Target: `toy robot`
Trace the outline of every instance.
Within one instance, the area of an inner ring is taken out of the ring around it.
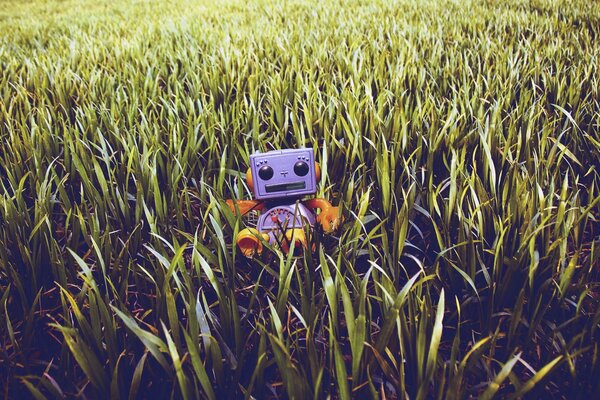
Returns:
[[[317,222],[326,233],[332,233],[339,225],[340,219],[338,207],[334,207],[325,199],[317,198],[302,200],[304,196],[315,194],[320,176],[320,165],[315,162],[313,149],[303,148],[271,151],[264,153],[257,153],[250,156],[250,166],[246,173],[247,184],[254,194],[256,200],[226,200],[233,213],[243,215],[255,210],[261,212],[256,228],[247,228],[240,231],[236,238],[237,245],[246,257],[251,257],[256,253],[261,255],[263,248],[263,241],[271,245],[278,244],[285,254],[289,251],[293,241],[295,250],[307,249],[308,238],[304,231],[307,224],[312,228]],[[317,209],[322,210],[317,215]]]

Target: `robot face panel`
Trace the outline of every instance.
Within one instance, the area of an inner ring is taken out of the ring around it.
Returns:
[[[313,148],[304,148],[302,149],[290,149],[270,151],[265,153],[257,153],[250,156],[250,167],[252,175],[253,188],[256,199],[271,199],[291,197],[299,197],[316,193],[316,186],[317,182]]]

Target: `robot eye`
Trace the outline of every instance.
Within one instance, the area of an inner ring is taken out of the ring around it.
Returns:
[[[297,176],[306,176],[309,171],[309,167],[307,163],[303,161],[299,161],[294,164],[294,171]]]
[[[266,165],[260,168],[258,172],[260,178],[264,180],[268,180],[272,178],[273,176],[273,170],[270,166]]]

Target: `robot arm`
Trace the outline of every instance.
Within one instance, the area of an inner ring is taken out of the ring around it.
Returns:
[[[239,211],[242,216],[253,210],[260,211],[264,210],[264,202],[257,200],[232,200],[230,199],[225,202],[229,206],[233,213],[237,215],[236,204]]]
[[[263,248],[260,238],[268,242],[269,240],[269,235],[265,233],[261,233],[252,228],[246,228],[237,233],[236,242],[242,253],[246,257],[251,257],[255,254],[261,255]],[[233,200],[229,199],[225,201],[235,215],[240,215],[242,216],[254,210],[261,211],[264,209],[264,202],[257,200]]]
[[[339,226],[341,222],[341,217],[339,211],[339,207],[332,206],[330,202],[324,199],[320,198],[315,198],[309,200],[303,201],[304,205],[311,209],[320,209],[321,211],[317,217],[317,221],[323,228],[326,233],[330,233],[336,230]]]

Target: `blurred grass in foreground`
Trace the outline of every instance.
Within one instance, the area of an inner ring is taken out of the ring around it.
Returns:
[[[212,2],[130,2],[122,6],[103,1],[36,1],[20,4],[0,0],[0,387],[4,396],[114,398],[325,398],[393,398],[538,397],[591,398],[600,392],[599,332],[600,104],[600,3],[579,1],[428,1],[416,2],[302,1]],[[271,251],[261,259],[247,260],[230,243],[244,222],[233,216],[222,200],[250,196],[239,175],[253,151],[313,145],[325,175],[318,192],[343,206],[346,222],[337,236],[315,237],[317,253],[295,260]]]

